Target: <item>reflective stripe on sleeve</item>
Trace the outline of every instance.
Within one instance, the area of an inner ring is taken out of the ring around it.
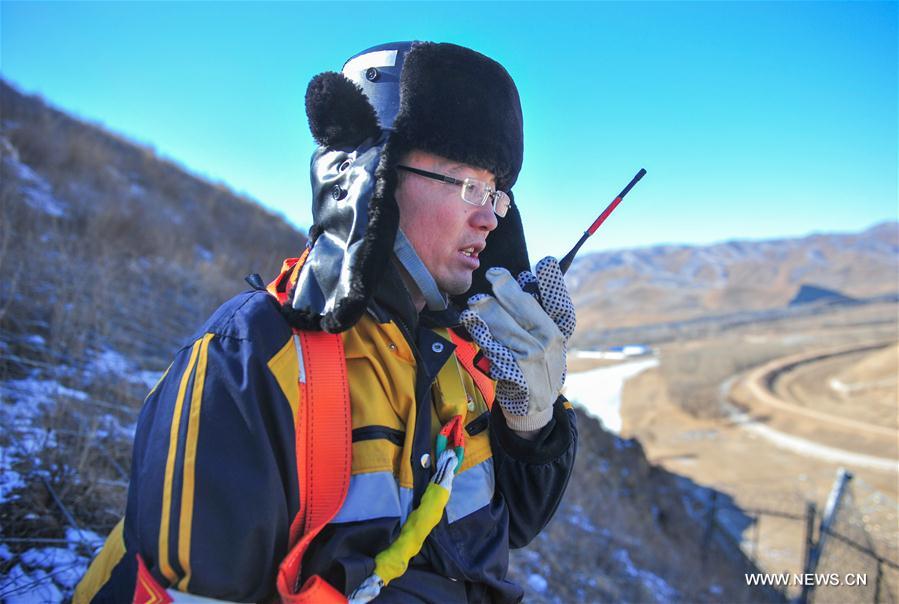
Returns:
[[[448,522],[452,523],[476,511],[489,504],[494,494],[494,472],[493,459],[490,458],[460,473],[454,479],[452,491],[446,510]]]
[[[167,589],[166,593],[171,599],[173,604],[236,604],[236,602],[228,600],[215,599],[196,595],[179,591],[172,589]]]
[[[351,476],[349,489],[343,505],[331,523],[346,523],[386,517],[400,518],[404,516],[404,508],[401,502],[401,490],[411,492],[411,489],[400,489],[392,472],[373,472]]]
[[[400,497],[401,517],[401,524],[405,523],[412,510],[414,495],[414,490],[410,488],[400,487],[399,493]]]

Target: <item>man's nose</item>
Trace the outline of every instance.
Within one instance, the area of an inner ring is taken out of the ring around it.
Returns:
[[[479,230],[493,231],[498,225],[498,219],[493,209],[492,204],[488,202],[477,208],[477,211],[473,212],[470,217],[470,221],[473,227]]]

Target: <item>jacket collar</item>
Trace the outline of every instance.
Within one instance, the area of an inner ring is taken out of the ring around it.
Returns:
[[[369,308],[375,318],[382,322],[398,320],[406,326],[410,332],[410,337],[414,337],[414,333],[420,326],[428,328],[455,328],[460,326],[460,310],[451,303],[444,310],[429,310],[425,308],[420,314],[417,310],[397,268],[394,264],[390,263],[385,271],[371,302]]]

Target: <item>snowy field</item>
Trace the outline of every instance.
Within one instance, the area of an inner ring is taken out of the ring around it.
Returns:
[[[569,401],[576,403],[592,416],[600,420],[607,430],[619,435],[621,428],[621,394],[625,382],[645,370],[658,365],[658,358],[650,358],[571,374],[567,376],[563,393]]]
[[[114,459],[114,444],[129,449],[134,433],[134,410],[125,405],[102,401],[89,394],[97,381],[107,375],[121,376],[138,391],[146,391],[159,377],[159,372],[144,371],[115,351],[106,349],[88,354],[86,363],[80,366],[70,362],[30,369],[25,378],[0,380],[0,422],[4,426],[0,438],[0,574],[0,602],[10,604],[66,602],[71,598],[75,586],[104,540],[106,529],[91,530],[77,511],[94,507],[109,507],[102,501],[92,504],[76,493],[91,493],[96,497],[102,497],[103,488],[123,491],[127,484],[127,470]],[[28,359],[6,354],[13,338],[5,334],[0,347],[4,362],[28,368]],[[80,471],[81,466],[102,458],[107,471],[95,467],[85,478]],[[44,337],[33,335],[26,338],[33,349],[46,354]],[[35,505],[35,498],[46,505]]]

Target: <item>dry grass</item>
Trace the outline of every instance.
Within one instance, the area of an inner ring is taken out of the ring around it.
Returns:
[[[697,417],[722,417],[726,414],[721,408],[721,384],[729,378],[750,368],[795,351],[799,346],[774,342],[752,343],[739,336],[732,336],[721,340],[692,342],[685,344],[674,344],[662,347],[660,362],[660,371],[668,388],[668,394],[673,402],[689,413]]]
[[[25,482],[0,501],[0,538],[62,539],[72,524],[104,535],[123,514],[129,468],[133,424],[149,384],[135,375],[142,371],[160,374],[180,345],[221,302],[247,287],[242,277],[255,270],[268,279],[279,269],[281,258],[296,255],[306,241],[301,233],[252,201],[189,174],[178,166],[95,125],[81,123],[47,106],[39,98],[23,96],[0,80],[2,115],[0,128],[0,416],[11,420],[0,436],[3,469],[20,475]],[[9,542],[13,554],[21,553],[35,544]],[[128,365],[102,364],[104,355],[128,361]],[[19,562],[16,556],[0,564],[0,575]],[[40,395],[28,390],[36,384],[44,389]],[[20,391],[9,385],[26,384]]]

